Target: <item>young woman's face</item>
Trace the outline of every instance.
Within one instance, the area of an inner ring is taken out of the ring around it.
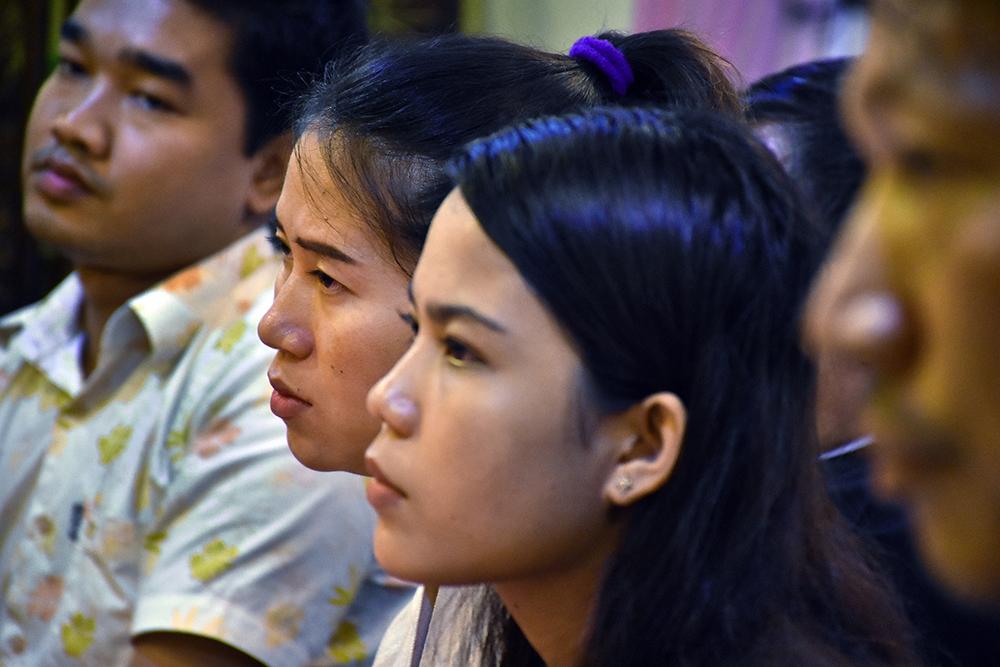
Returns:
[[[268,373],[275,390],[271,402],[272,411],[286,422],[290,449],[300,461],[312,469],[363,472],[363,450],[378,431],[378,420],[365,411],[365,396],[374,383],[387,372],[405,350],[413,335],[398,313],[408,311],[407,278],[328,175],[315,135],[305,134],[292,157],[277,208],[276,245],[286,258],[276,281],[274,303],[258,325],[260,340],[278,351]]]
[[[596,420],[584,389],[582,364],[567,339],[510,262],[487,237],[457,190],[447,198],[435,217],[413,280],[413,315],[420,329],[409,351],[369,394],[369,409],[383,419],[383,429],[366,453],[373,480],[368,487],[369,499],[380,515],[375,534],[375,554],[388,571],[403,578],[433,583],[530,581],[583,568],[598,569],[615,545],[615,525],[610,519],[604,491],[615,464],[614,443],[623,437],[612,420]]]

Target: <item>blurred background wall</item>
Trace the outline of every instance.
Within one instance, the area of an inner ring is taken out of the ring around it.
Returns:
[[[607,30],[630,31],[679,26],[695,31],[739,68],[746,83],[794,63],[819,57],[857,53],[863,46],[865,35],[865,0],[370,0],[372,29],[387,35],[435,34],[452,31],[497,34],[551,50],[564,51],[580,36]],[[19,171],[23,129],[34,94],[53,64],[59,26],[75,5],[75,0],[0,0],[0,315],[39,299],[63,277],[69,268],[48,249],[38,246],[26,233],[21,221]]]

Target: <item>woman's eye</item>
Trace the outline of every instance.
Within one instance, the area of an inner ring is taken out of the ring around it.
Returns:
[[[325,289],[328,289],[340,286],[340,283],[320,270],[317,269],[310,272]]]
[[[474,363],[480,362],[481,358],[466,344],[458,340],[451,337],[446,337],[443,342],[444,348],[444,353],[448,363],[456,367],[465,367]]]
[[[275,252],[286,256],[290,254],[290,248],[283,240],[274,233],[270,233],[267,237],[268,242],[271,245]]]

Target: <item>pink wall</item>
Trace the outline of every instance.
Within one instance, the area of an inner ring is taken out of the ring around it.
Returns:
[[[817,18],[803,22],[792,21],[783,10],[784,0],[634,0],[634,27],[636,31],[670,27],[683,27],[698,34],[739,69],[747,84],[764,75],[796,63],[820,57],[857,52],[863,41],[863,34],[845,41],[837,33],[846,30],[856,34],[861,26],[857,21],[846,23],[833,10],[834,0],[797,0],[799,5],[812,8]]]

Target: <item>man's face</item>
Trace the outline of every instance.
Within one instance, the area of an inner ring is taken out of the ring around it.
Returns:
[[[59,64],[39,92],[28,123],[23,161],[24,215],[30,232],[60,249],[77,266],[132,275],[163,276],[217,251],[248,230],[243,225],[255,161],[243,154],[245,111],[240,89],[226,67],[232,40],[228,28],[180,0],[83,0],[63,29],[59,47]]]
[[[870,163],[870,175],[835,254],[815,290],[809,306],[807,336],[818,352],[845,355],[870,367],[873,384],[866,403],[866,419],[878,442],[872,454],[875,485],[885,494],[907,502],[922,549],[930,567],[955,589],[973,598],[1000,600],[1000,89],[1000,72],[959,66],[948,72],[934,66],[934,49],[919,47],[919,40],[883,15],[874,21],[869,51],[861,58],[845,93],[845,115],[852,133]]]

